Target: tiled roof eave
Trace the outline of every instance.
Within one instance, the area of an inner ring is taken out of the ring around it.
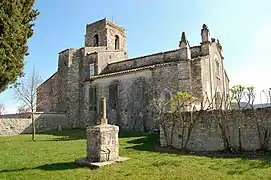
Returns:
[[[100,78],[104,78],[108,77],[113,76],[124,74],[140,71],[150,69],[152,69],[156,67],[167,66],[172,65],[177,63],[179,62],[174,61],[176,62],[170,62],[166,63],[158,64],[142,67],[126,70],[112,73],[104,74],[91,77],[89,80],[85,80],[88,81],[92,81]]]

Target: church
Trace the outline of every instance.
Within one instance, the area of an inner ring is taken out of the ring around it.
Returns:
[[[184,31],[179,41],[179,48],[172,50],[134,58],[129,58],[127,54],[127,46],[126,33],[124,28],[110,21],[106,18],[86,25],[85,46],[80,48],[71,48],[64,50],[59,53],[57,73],[55,73],[39,86],[37,90],[37,106],[36,111],[43,112],[65,113],[70,125],[75,128],[83,128],[97,123],[98,109],[98,99],[105,96],[107,100],[107,116],[110,124],[117,124],[122,130],[131,131],[152,131],[157,127],[152,112],[149,107],[151,102],[154,98],[168,98],[164,92],[170,93],[172,95],[179,91],[187,91],[196,97],[212,98],[216,92],[223,93],[229,93],[229,79],[224,68],[224,58],[222,54],[222,47],[218,40],[211,38],[208,27],[204,24],[199,32],[201,35],[201,41],[199,45],[195,46],[190,46]]]

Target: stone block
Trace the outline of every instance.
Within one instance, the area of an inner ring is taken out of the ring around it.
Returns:
[[[98,162],[93,162],[89,160],[87,159],[89,158],[80,158],[75,160],[75,163],[81,166],[85,166],[95,169],[95,168],[99,168],[103,167],[107,165],[110,165],[114,163],[117,163],[128,160],[130,158],[122,157],[117,157],[119,158],[114,161]]]
[[[87,157],[89,161],[93,162],[97,162],[114,161],[118,159],[119,150],[118,137],[119,127],[117,126],[106,124],[101,124],[103,125],[92,126],[87,128],[86,132],[87,140]]]

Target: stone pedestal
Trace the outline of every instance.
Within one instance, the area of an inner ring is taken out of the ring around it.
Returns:
[[[120,127],[112,125],[106,124],[105,125],[101,125],[90,127],[88,127],[86,131],[87,141],[87,157],[89,161],[95,162],[116,161],[118,158],[119,154],[119,150],[118,137],[119,128]]]
[[[80,165],[92,167],[96,168],[111,164],[117,162],[123,161],[129,159],[127,158],[119,157],[119,146],[118,137],[119,127],[114,125],[111,125],[107,124],[106,111],[106,103],[105,98],[101,98],[100,105],[100,113],[99,111],[100,124],[96,126],[92,126],[87,128],[86,130],[87,146],[86,151],[87,157],[78,159],[75,160],[76,163]]]

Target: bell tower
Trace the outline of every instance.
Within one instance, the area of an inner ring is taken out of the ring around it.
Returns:
[[[86,28],[85,43],[85,47],[97,47],[97,48],[101,47],[105,47],[106,50],[113,51],[122,51],[127,52],[126,38],[126,34],[125,29],[114,23],[105,18],[103,19],[87,25]]]

